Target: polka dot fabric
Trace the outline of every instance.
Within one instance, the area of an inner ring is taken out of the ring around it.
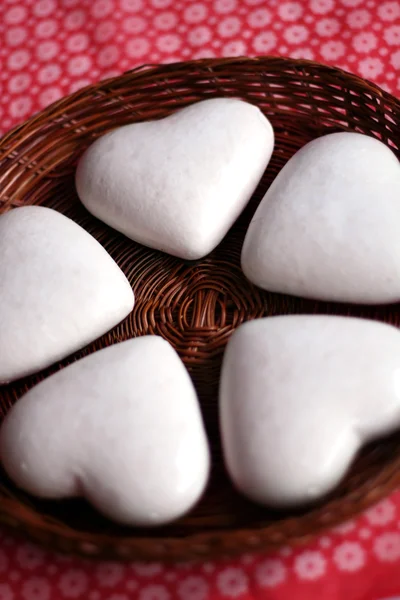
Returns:
[[[194,58],[270,54],[306,58],[339,66],[374,81],[393,94],[400,95],[400,0],[58,0],[0,0],[0,131],[5,131],[59,98],[97,80],[115,75],[143,63],[169,62]],[[221,600],[225,599],[332,600],[400,600],[400,492],[368,511],[360,518],[327,533],[308,546],[296,549],[284,548],[272,555],[245,555],[235,559],[167,567],[160,564],[141,564],[93,563],[47,553],[35,546],[0,532],[0,600]]]
[[[128,0],[1,0],[0,7],[1,84],[0,109],[0,127],[2,132],[59,98],[97,80],[118,74],[144,62],[158,63],[204,57],[271,54],[311,59],[337,65],[372,80],[393,93],[400,93],[400,0]]]
[[[321,536],[308,546],[295,549],[284,547],[272,555],[244,555],[234,560],[223,560],[198,563],[183,563],[172,567],[157,563],[131,563],[104,562],[98,563],[51,554],[30,543],[2,534],[0,549],[0,600],[176,600],[222,600],[226,599],[249,600],[257,599],[288,600],[344,600],[400,600],[400,491],[369,510],[357,520],[345,523]]]

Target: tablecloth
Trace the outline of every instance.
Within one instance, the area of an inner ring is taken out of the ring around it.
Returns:
[[[61,97],[91,82],[118,74],[140,64],[177,61],[193,58],[268,54],[307,58],[339,66],[374,81],[390,92],[400,95],[400,0],[394,0],[27,0],[0,0],[0,131],[4,131]],[[160,564],[94,563],[53,554],[0,530],[0,600],[217,600],[222,599],[333,600],[400,600],[400,491],[381,502],[358,519],[326,533],[307,546],[295,549],[285,548],[270,555],[244,555],[236,559],[183,564],[171,567]]]

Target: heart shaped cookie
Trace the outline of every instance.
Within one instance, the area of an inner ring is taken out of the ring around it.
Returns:
[[[53,210],[36,205],[13,209],[0,217],[0,383],[11,381],[40,370],[63,358],[91,342],[117,324],[132,311],[134,299],[130,284],[120,269],[100,244],[82,228],[68,218]]]
[[[92,214],[132,239],[145,245],[187,259],[197,259],[206,255],[218,245],[250,199],[269,161],[273,149],[274,137],[271,125],[257,107],[237,99],[219,98],[195,103],[159,121],[137,123],[118,128],[100,138],[89,147],[79,162],[76,175],[76,188],[81,201]]]
[[[276,507],[288,507],[312,502],[330,491],[339,483],[361,446],[365,443],[400,428],[400,332],[395,328],[378,322],[352,318],[325,316],[283,316],[256,320],[242,325],[229,341],[223,361],[220,394],[220,412],[223,446],[226,465],[232,479],[238,489],[254,501]]]
[[[316,299],[368,304],[397,302],[400,298],[400,164],[391,150],[379,140],[357,133],[344,132],[331,134],[312,141],[293,156],[278,175],[258,207],[247,233],[242,252],[242,267],[245,274],[253,283],[267,290]]]
[[[4,468],[19,487],[42,498],[59,498],[83,495],[102,513],[116,521],[130,525],[147,526],[163,524],[182,515],[198,500],[206,484],[209,470],[209,451],[196,394],[190,378],[180,359],[169,343],[156,336],[145,336],[121,343],[95,353],[56,373],[31,390],[15,404],[7,415],[0,432],[0,453]]]

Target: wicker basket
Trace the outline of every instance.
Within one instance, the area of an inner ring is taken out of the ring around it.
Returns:
[[[187,517],[168,527],[146,531],[123,528],[105,520],[81,500],[45,503],[20,492],[2,472],[0,480],[0,521],[52,548],[81,555],[133,559],[179,560],[258,550],[305,541],[323,529],[348,519],[390,492],[400,483],[400,433],[363,450],[344,482],[330,497],[306,512],[276,514],[248,502],[235,493],[223,469],[217,420],[217,390],[221,359],[225,345],[233,330],[243,321],[267,315],[294,313],[321,313],[348,314],[374,318],[400,325],[399,307],[354,307],[321,303],[267,293],[252,286],[241,273],[239,262],[241,246],[250,217],[271,181],[294,152],[311,139],[334,131],[355,130],[381,139],[400,155],[400,102],[372,84],[348,73],[311,62],[277,58],[202,60],[201,61],[142,68],[86,88],[58,102],[7,134],[0,142],[0,213],[24,204],[45,204],[71,217],[96,237],[120,265],[134,286],[137,302],[133,312],[121,325],[76,356],[82,356],[120,340],[149,333],[161,335],[174,345],[191,373],[199,394],[213,453],[213,470],[210,484],[203,500]],[[275,126],[276,146],[271,162],[248,208],[219,247],[208,258],[190,264],[135,244],[90,216],[79,202],[74,189],[74,174],[77,158],[94,139],[118,125],[162,117],[193,102],[216,96],[240,97],[259,106]],[[26,391],[51,372],[69,362],[65,360],[60,366],[0,389],[1,415]]]

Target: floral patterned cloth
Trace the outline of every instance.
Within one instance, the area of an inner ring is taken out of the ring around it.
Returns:
[[[5,131],[62,96],[94,81],[120,73],[140,64],[184,60],[192,58],[268,54],[302,57],[336,65],[370,79],[394,94],[400,95],[400,0],[0,0],[0,131]],[[225,599],[330,600],[400,600],[400,493],[396,493],[354,521],[327,532],[306,547],[296,549],[284,548],[271,555],[244,555],[234,560],[223,560],[167,567],[161,564],[143,564],[93,563],[49,553],[6,532],[0,532],[0,600],[221,600]]]

